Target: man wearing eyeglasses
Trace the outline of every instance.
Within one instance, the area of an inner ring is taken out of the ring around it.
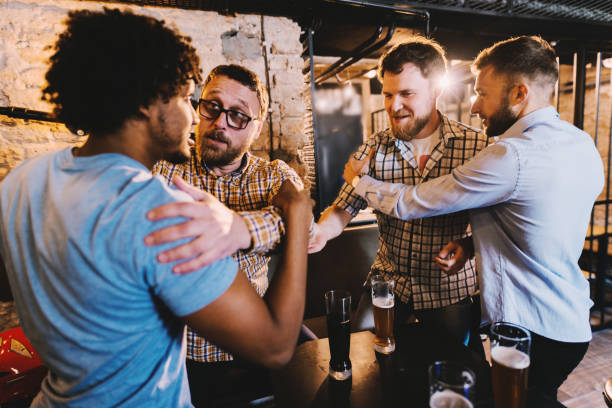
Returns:
[[[192,149],[191,159],[187,163],[177,165],[164,161],[158,162],[153,171],[163,176],[171,183],[174,176],[183,179],[194,186],[211,194],[233,211],[231,218],[226,216],[216,217],[214,210],[197,218],[195,205],[190,207],[170,205],[160,208],[159,216],[182,215],[196,218],[179,226],[158,231],[152,237],[159,243],[197,235],[194,231],[206,231],[206,235],[199,236],[189,243],[160,254],[160,261],[169,262],[197,255],[178,266],[178,272],[188,272],[199,266],[232,254],[261,297],[268,289],[268,253],[280,243],[284,230],[282,218],[270,201],[286,178],[301,187],[302,183],[298,175],[286,164],[279,160],[270,162],[252,155],[247,151],[260,133],[268,110],[268,96],[263,85],[254,72],[237,65],[220,65],[213,69],[205,80],[198,106],[200,121],[196,129],[195,145]],[[203,399],[214,395],[215,381],[234,365],[233,356],[188,330],[187,368],[193,403],[197,406],[207,406]]]

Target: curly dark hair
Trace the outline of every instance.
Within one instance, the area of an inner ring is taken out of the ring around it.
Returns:
[[[404,64],[411,63],[417,66],[425,78],[440,77],[446,73],[446,59],[445,52],[441,45],[435,41],[421,36],[414,36],[408,40],[395,45],[384,53],[380,58],[378,66],[378,78],[382,82],[386,71],[390,72],[394,74],[398,74],[402,71]]]
[[[230,64],[228,65],[219,65],[212,70],[204,81],[203,89],[205,89],[209,82],[216,76],[225,76],[242,84],[243,85],[256,92],[259,103],[259,112],[258,119],[262,120],[265,118],[268,111],[269,97],[263,84],[254,72],[242,66],[234,64]]]
[[[69,12],[66,22],[67,28],[60,35],[54,46],[55,53],[50,57],[50,67],[46,74],[47,85],[43,90],[42,99],[53,103],[55,116],[73,130],[79,129],[91,134],[108,134],[120,128],[127,119],[140,117],[139,108],[147,106],[160,97],[165,102],[177,94],[191,78],[198,84],[202,80],[199,58],[191,44],[191,39],[166,26],[163,21],[121,10],[104,8],[102,12],[83,10]]]
[[[559,74],[555,51],[551,45],[539,36],[520,36],[501,41],[481,51],[472,64],[472,70],[476,72],[481,71],[484,67],[491,66],[495,72],[506,75],[510,83],[516,82],[521,76],[545,86],[552,95]]]

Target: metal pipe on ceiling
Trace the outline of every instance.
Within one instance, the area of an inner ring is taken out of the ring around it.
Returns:
[[[350,59],[356,54],[361,52],[369,47],[376,42],[383,32],[384,27],[382,24],[377,27],[377,29],[374,34],[350,52],[347,56],[342,57],[332,64],[322,73],[314,80],[319,84],[319,78],[331,74],[325,78],[332,76],[337,73],[341,71],[340,66]]]
[[[344,56],[342,63],[337,66],[334,70],[321,75],[316,78],[315,82],[317,85],[347,68],[373,52],[379,49],[388,43],[393,36],[395,29],[395,22],[391,26],[387,27],[387,34],[383,39],[369,46],[357,53],[351,53],[348,58]],[[363,44],[356,48],[362,48]]]
[[[425,22],[425,28],[424,32],[426,37],[429,37],[430,26],[430,15],[428,11],[414,8],[408,8],[391,5],[359,0],[323,0],[326,2],[347,5],[361,7],[382,9],[392,11],[399,14],[403,14],[415,16],[423,18]]]

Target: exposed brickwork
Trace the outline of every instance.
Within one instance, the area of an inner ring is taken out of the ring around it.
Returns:
[[[298,156],[298,150],[304,143],[302,120],[304,105],[300,97],[303,87],[300,30],[298,24],[286,18],[265,16],[263,22],[264,45],[262,39],[262,17],[258,15],[223,16],[213,12],[157,7],[124,6],[117,4],[70,0],[2,0],[0,4],[0,106],[14,106],[43,111],[52,110],[48,104],[40,100],[50,50],[48,46],[55,42],[57,34],[63,30],[63,23],[68,11],[75,9],[100,9],[104,6],[128,8],[137,13],[163,19],[190,37],[201,58],[203,71],[206,75],[216,64],[235,63],[244,65],[256,72],[265,82],[264,44],[267,51],[271,92],[271,112],[273,136],[272,157],[284,157],[301,175],[306,171]],[[82,140],[60,125],[11,119],[0,115],[0,180],[13,168],[26,158],[78,143]],[[270,139],[269,124],[267,120],[260,137],[253,145],[253,153],[264,158],[270,158]]]

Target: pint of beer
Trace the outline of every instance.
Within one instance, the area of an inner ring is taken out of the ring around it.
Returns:
[[[375,350],[380,353],[387,354],[392,353],[395,349],[395,340],[393,335],[394,319],[394,290],[395,280],[387,280],[381,275],[376,275],[371,278],[372,304],[375,327]]]
[[[460,363],[451,361],[436,361],[428,368],[430,392],[429,408],[473,408],[472,401],[476,379],[474,372]]]
[[[529,331],[517,325],[502,322],[493,324],[491,328],[491,351],[492,369],[491,373],[495,408],[521,408],[526,406],[526,399],[530,359],[529,355],[531,339]]]

